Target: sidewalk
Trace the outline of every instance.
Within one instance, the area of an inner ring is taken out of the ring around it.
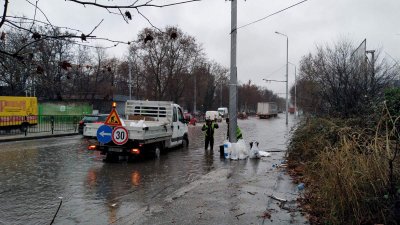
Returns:
[[[259,159],[251,159],[235,161],[220,159],[225,163],[225,167],[213,171],[179,189],[156,204],[150,204],[124,217],[118,224],[151,224],[155,225],[168,224],[225,225],[262,224],[310,224],[296,203],[300,192],[286,173],[286,168],[274,165],[280,165],[285,152],[279,152],[270,157]]]
[[[77,132],[71,131],[54,131],[52,135],[52,132],[45,132],[31,133],[27,133],[26,137],[24,133],[19,134],[5,135],[0,135],[0,143],[3,142],[8,142],[25,140],[40,139],[47,138],[64,136],[79,135]]]

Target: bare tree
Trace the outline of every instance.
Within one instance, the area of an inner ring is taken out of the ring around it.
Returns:
[[[4,94],[17,95],[24,95],[31,68],[32,55],[30,55],[30,61],[25,62],[24,64],[16,63],[16,59],[0,55],[0,82],[5,86],[9,87]],[[26,41],[29,37],[25,32],[15,30],[7,34],[9,38],[3,38],[0,42],[0,51],[13,51],[18,49],[22,46],[24,46]],[[20,54],[26,54],[31,49],[26,49]]]
[[[298,104],[303,110],[320,114],[326,114],[347,117],[353,115],[364,114],[369,112],[377,102],[383,99],[383,91],[391,82],[397,73],[384,59],[379,60],[379,53],[375,53],[375,58],[368,59],[364,51],[362,59],[356,58],[353,53],[355,49],[351,43],[347,41],[340,41],[332,47],[326,46],[324,47],[318,46],[315,55],[310,54],[302,58],[300,69],[300,77],[297,90],[298,96]]]
[[[199,53],[199,48],[193,37],[185,34],[177,28],[173,27],[167,27],[164,32],[148,28],[143,30],[138,36],[138,41],[134,42],[130,48],[131,58],[137,59],[136,63],[141,65],[141,73],[146,79],[145,85],[147,90],[150,90],[149,97],[158,100],[169,100],[178,101],[183,94],[185,82],[190,77],[191,63]]]
[[[10,15],[11,10],[9,10],[9,0],[4,0],[4,5],[0,19],[0,37],[4,38],[6,32],[2,29],[4,26],[28,32],[31,36],[25,45],[12,51],[8,51],[4,49],[0,49],[0,55],[21,59],[25,58],[21,55],[21,51],[33,44],[39,41],[54,39],[70,39],[68,40],[77,39],[83,41],[87,41],[95,39],[108,41],[114,44],[129,44],[129,41],[110,40],[110,39],[99,37],[93,35],[94,31],[99,27],[103,20],[88,33],[84,33],[77,27],[71,28],[54,25],[47,17],[45,12],[39,6],[39,1],[33,3],[28,0],[25,0],[27,4],[31,5],[34,12],[34,18],[21,17],[14,15]],[[68,0],[65,2],[70,2],[80,4],[89,10],[90,10],[88,6],[102,8],[112,15],[118,15],[127,23],[132,20],[135,14],[147,20],[152,25],[150,21],[140,10],[144,8],[161,8],[170,7],[193,2],[202,1],[200,0],[195,0],[177,1],[172,3],[158,4],[153,3],[153,0],[131,0],[131,2],[125,5],[113,4],[108,1],[106,4],[96,0],[87,1],[73,0]],[[60,32],[56,34],[43,33],[32,28],[36,24],[40,24],[48,30],[59,30]],[[25,25],[28,24],[31,28],[28,28],[17,23],[15,21],[23,19]],[[40,13],[45,19],[45,21],[41,21],[36,18]],[[135,10],[132,12],[129,10]]]

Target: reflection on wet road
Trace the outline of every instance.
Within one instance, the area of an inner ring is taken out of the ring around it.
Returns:
[[[63,199],[62,207],[57,216],[54,224],[107,224],[112,223],[125,224],[127,216],[148,205],[157,203],[176,190],[198,179],[209,172],[219,168],[231,166],[231,161],[220,159],[218,150],[226,135],[226,123],[221,123],[215,134],[215,141],[214,152],[204,151],[204,137],[199,123],[196,127],[189,127],[190,144],[188,148],[175,149],[163,155],[157,160],[148,160],[132,163],[103,163],[100,153],[87,151],[88,140],[84,139],[79,136],[3,143],[0,149],[0,224],[49,224],[53,217],[60,202],[59,197]],[[247,142],[257,140],[260,144],[260,150],[285,150],[286,142],[291,125],[286,126],[283,113],[280,117],[267,120],[261,120],[254,118],[237,121]],[[239,164],[250,167],[252,171],[257,171],[257,163],[248,163],[244,161]]]

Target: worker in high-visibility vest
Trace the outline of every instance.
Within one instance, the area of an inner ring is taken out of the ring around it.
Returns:
[[[205,150],[209,149],[208,148],[208,145],[210,145],[210,150],[213,150],[214,142],[214,130],[219,128],[218,124],[214,121],[211,121],[211,119],[207,118],[205,123],[202,128],[202,131],[205,131]]]
[[[239,127],[237,125],[236,128],[236,139],[238,140],[243,138],[242,133]],[[227,138],[229,141],[229,129],[230,131],[229,126],[229,118],[226,118],[227,126],[228,124],[227,129]]]

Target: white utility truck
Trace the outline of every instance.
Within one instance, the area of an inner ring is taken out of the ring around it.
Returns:
[[[257,116],[261,119],[267,119],[271,117],[276,117],[278,113],[278,108],[276,103],[274,102],[259,102],[257,106]]]
[[[97,136],[98,144],[89,146],[89,150],[96,150],[101,151],[101,154],[106,155],[106,161],[114,161],[120,159],[131,159],[145,155],[151,155],[158,158],[163,150],[167,148],[171,148],[179,146],[187,146],[189,142],[187,121],[185,121],[182,108],[178,105],[172,102],[162,101],[150,101],[128,100],[125,106],[125,119],[115,118],[111,118],[119,115],[113,110],[104,125],[100,124],[87,124],[84,130],[84,136]],[[116,121],[116,126],[111,125],[109,120]]]

